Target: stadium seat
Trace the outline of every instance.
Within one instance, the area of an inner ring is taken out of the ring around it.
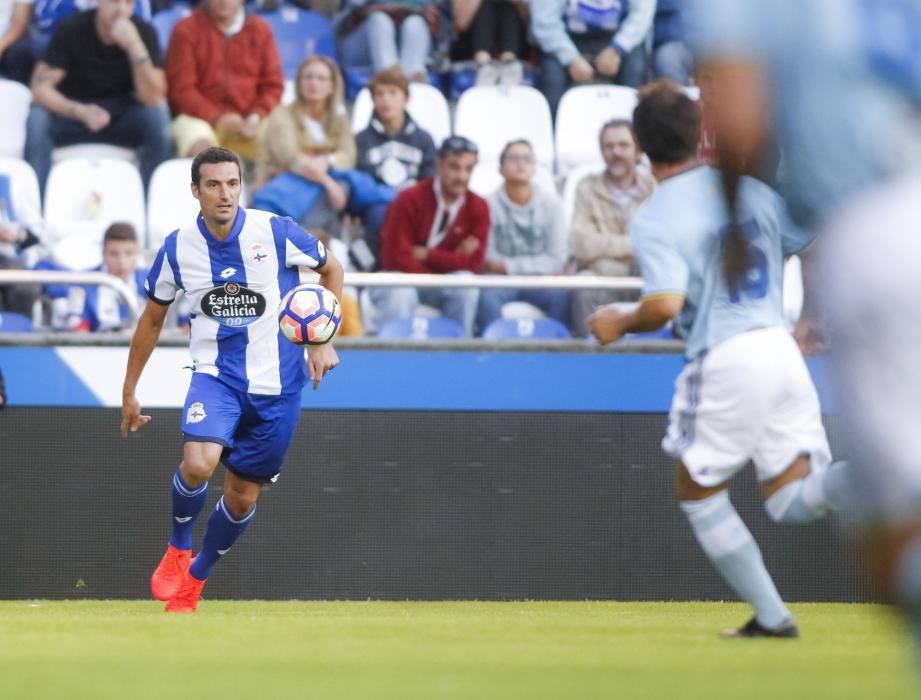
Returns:
[[[407,106],[407,110],[420,127],[429,132],[437,148],[451,132],[451,128],[449,107],[442,93],[436,88],[426,83],[410,83],[410,98]],[[370,92],[365,86],[356,96],[352,110],[352,133],[358,133],[367,127],[373,110],[373,106]]]
[[[377,335],[381,338],[400,339],[463,338],[464,334],[463,328],[456,322],[450,319],[442,317],[429,318],[417,316],[409,318],[392,319],[382,324]]]
[[[498,162],[501,151],[508,142],[515,139],[527,139],[533,146],[538,165],[552,172],[554,161],[553,128],[549,106],[543,95],[536,89],[526,86],[507,87],[475,87],[464,92],[457,104],[454,133],[468,138],[475,142],[479,149],[479,160],[483,162]]]
[[[564,176],[575,167],[587,163],[600,162],[599,135],[602,125],[611,119],[618,118],[632,119],[633,110],[637,102],[636,89],[615,85],[585,85],[571,88],[563,95],[558,106],[555,135],[555,146],[557,157],[557,172]]]
[[[489,324],[482,333],[482,338],[488,340],[527,340],[568,339],[572,337],[568,329],[560,322],[547,317],[534,319],[514,319],[500,318]]]
[[[152,17],[151,22],[157,33],[161,50],[165,56],[173,28],[178,21],[190,15],[192,11],[190,7],[183,3],[176,3],[173,7],[159,11]]]
[[[28,117],[31,101],[31,91],[25,86],[17,82],[0,79],[0,137],[0,156],[7,156],[18,158],[23,156],[26,134],[26,122]]]
[[[522,301],[510,301],[502,305],[501,310],[501,317],[505,319],[519,320],[528,319],[538,319],[546,317],[545,313],[538,307],[528,302]]]
[[[147,207],[147,246],[153,250],[158,249],[168,234],[175,230],[183,223],[194,218],[200,210],[199,203],[192,195],[190,189],[192,158],[176,158],[161,163],[153,173],[148,190]]]
[[[138,164],[137,152],[133,149],[112,144],[92,143],[83,143],[57,147],[52,152],[52,163],[73,159],[112,159],[121,160],[134,165]]]
[[[286,78],[284,81],[283,91],[281,99],[281,104],[286,105],[292,104],[297,98],[295,83],[293,78]]]
[[[38,180],[34,170],[28,162],[19,158],[0,156],[0,173],[7,175],[11,178],[13,204],[14,210],[27,209],[41,213],[41,199]]]
[[[104,231],[113,222],[124,222],[132,224],[137,232],[142,246],[145,246],[145,207],[143,187],[137,168],[125,161],[114,159],[80,159],[64,160],[54,164],[48,178],[45,193],[44,207],[47,239],[51,246],[54,260],[65,267],[78,270],[92,268],[101,261],[101,242]]]
[[[574,210],[576,191],[579,183],[587,176],[598,174],[604,170],[604,166],[603,162],[580,165],[567,174],[562,196],[564,212],[564,217],[567,224],[571,224],[573,216]]]
[[[26,316],[15,312],[0,312],[0,333],[28,333],[34,331],[33,321]]]
[[[291,5],[283,5],[276,11],[258,15],[271,26],[280,54],[284,78],[294,78],[298,65],[306,58],[316,54],[323,55],[335,60],[337,56],[334,31],[331,22],[324,16],[314,12],[307,11]]]

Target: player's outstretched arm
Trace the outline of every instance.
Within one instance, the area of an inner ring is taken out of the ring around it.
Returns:
[[[678,294],[665,294],[644,298],[636,309],[629,311],[624,311],[616,305],[609,305],[600,308],[588,318],[587,323],[590,330],[601,344],[607,344],[615,342],[628,333],[648,332],[658,330],[681,312],[685,298]]]
[[[315,346],[309,351],[307,361],[309,374],[314,390],[318,388],[319,384],[329,371],[337,366],[340,361],[331,341],[323,345]],[[344,275],[344,271],[341,264],[335,256],[327,248],[327,260],[324,266],[317,271],[320,275],[319,283],[334,294],[341,299]]]
[[[140,405],[135,396],[136,388],[142,372],[159,338],[167,313],[168,307],[149,300],[138,321],[130,347],[123,390],[121,434],[124,438],[131,432],[135,432],[150,421],[150,416],[140,415]]]

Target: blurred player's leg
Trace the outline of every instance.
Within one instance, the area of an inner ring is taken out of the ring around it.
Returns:
[[[822,275],[820,288],[831,331],[832,364],[839,395],[840,410],[846,425],[845,434],[854,461],[859,513],[879,580],[902,607],[917,643],[921,646],[921,372],[918,367],[918,350],[921,340],[921,239],[918,235],[918,201],[921,194],[921,176],[916,175],[884,186],[854,201],[836,216],[820,239]]]

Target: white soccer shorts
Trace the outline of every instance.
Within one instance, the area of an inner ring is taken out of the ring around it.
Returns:
[[[809,455],[814,469],[825,469],[832,459],[821,416],[817,393],[798,347],[788,331],[778,327],[749,331],[719,343],[702,356],[688,363],[677,379],[667,433],[662,443],[663,449],[683,463],[696,483],[705,487],[716,486],[730,479],[752,459],[760,482],[780,476],[801,454]]]

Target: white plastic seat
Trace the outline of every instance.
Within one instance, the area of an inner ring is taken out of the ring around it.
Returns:
[[[503,183],[503,178],[499,171],[499,162],[479,162],[474,168],[469,185],[470,190],[483,197],[487,197],[494,193]],[[532,183],[538,186],[544,191],[556,194],[556,186],[552,173],[546,167],[537,167]]]
[[[467,137],[478,145],[479,160],[483,162],[498,162],[502,150],[511,140],[526,139],[532,144],[538,165],[552,172],[554,160],[553,125],[549,106],[543,94],[530,86],[519,86],[503,87],[492,86],[488,87],[474,87],[465,91],[458,102],[455,114],[455,134]]]
[[[90,143],[83,143],[57,147],[52,150],[52,163],[73,159],[107,159],[122,160],[137,166],[139,162],[137,152],[133,149],[112,144]]]
[[[586,85],[574,87],[566,91],[560,101],[557,112],[555,139],[558,173],[563,176],[579,165],[596,161],[601,158],[599,140],[601,127],[609,120],[617,118],[632,120],[632,114],[637,102],[637,94],[634,88],[612,85]]]
[[[436,147],[451,133],[450,114],[447,102],[443,94],[432,85],[421,83],[410,83],[410,99],[407,104],[407,110],[414,121],[431,135]],[[356,97],[352,110],[352,132],[357,134],[368,126],[373,110],[373,103],[369,89],[363,87]]]
[[[44,239],[44,223],[42,215],[41,198],[38,180],[35,172],[29,163],[19,158],[7,157],[0,157],[0,174],[10,177],[10,191],[12,208],[17,221],[22,223],[40,239]],[[31,246],[24,252],[24,261],[27,266],[35,263],[41,252],[38,246]]]
[[[192,158],[176,158],[161,163],[153,173],[148,190],[147,207],[147,244],[150,249],[155,251],[161,246],[166,236],[184,223],[194,218],[200,210],[199,203],[193,196],[190,187]]]
[[[31,92],[26,86],[14,81],[0,79],[0,137],[0,156],[7,156],[17,158],[22,158],[23,154],[26,136],[26,124],[31,103]]]
[[[135,227],[141,246],[145,245],[145,205],[142,181],[136,167],[122,160],[73,158],[53,164],[46,184],[44,206],[47,238],[52,247],[55,261],[72,269],[88,269],[100,263],[102,237],[107,227],[114,222],[130,223]]]
[[[579,166],[569,172],[567,176],[563,190],[562,200],[564,212],[564,218],[568,226],[571,226],[573,217],[576,192],[578,185],[585,177],[598,174],[604,170],[604,162],[596,162]]]

